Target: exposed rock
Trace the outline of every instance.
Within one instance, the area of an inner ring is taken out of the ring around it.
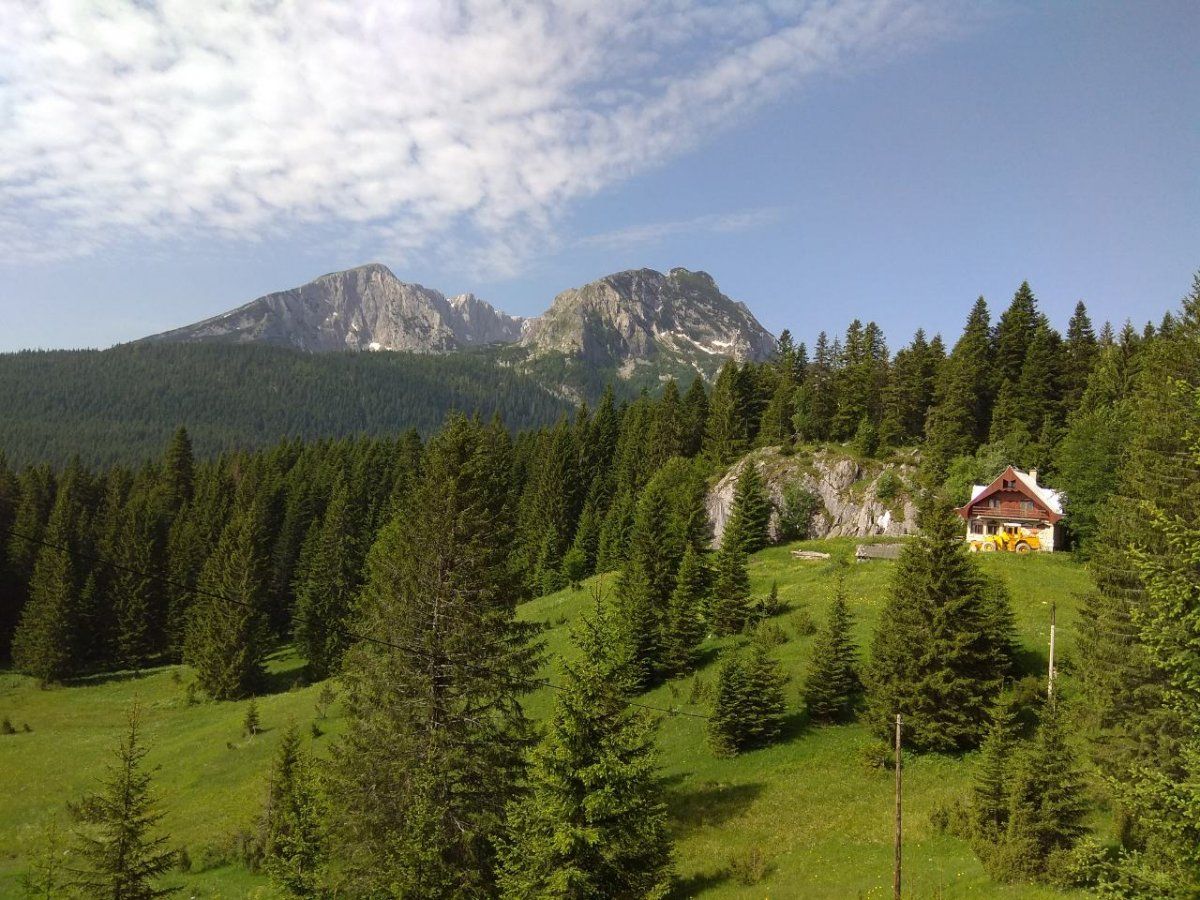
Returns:
[[[524,320],[501,312],[469,293],[448,299],[438,291],[401,281],[383,265],[373,264],[323,276],[301,287],[264,296],[220,316],[145,339],[153,341],[248,343],[265,342],[313,352],[340,350],[397,350],[413,352],[445,352],[485,344],[516,341],[520,337]]]
[[[709,274],[675,267],[666,275],[648,268],[621,272],[558,295],[548,311],[529,325],[521,342],[535,355],[557,353],[579,357],[587,363],[601,365],[621,362],[630,373],[634,362],[665,356],[711,374],[728,358],[763,360],[774,351],[775,341],[744,305],[722,294]]]
[[[783,505],[785,488],[795,482],[819,500],[819,506],[809,522],[808,536],[814,538],[842,536],[901,536],[915,533],[917,510],[907,492],[902,490],[889,500],[879,498],[880,480],[888,470],[904,485],[916,472],[912,465],[873,464],[865,468],[853,459],[825,450],[812,454],[783,455],[778,448],[765,448],[753,452],[734,465],[709,492],[706,503],[716,546],[721,541],[731,509],[736,482],[745,464],[756,464],[774,508],[770,525],[772,540],[779,537],[779,510]]]

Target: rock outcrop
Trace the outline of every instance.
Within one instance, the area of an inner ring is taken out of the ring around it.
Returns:
[[[818,501],[808,524],[808,537],[815,538],[842,536],[901,536],[915,533],[917,510],[905,487],[916,471],[915,465],[872,464],[865,466],[853,459],[825,450],[812,454],[783,455],[776,447],[753,452],[733,466],[709,492],[706,502],[716,545],[720,544],[731,509],[735,485],[744,466],[752,464],[757,467],[775,509],[770,526],[773,540],[779,538],[779,510],[785,507],[785,492],[790,485],[797,485]]]

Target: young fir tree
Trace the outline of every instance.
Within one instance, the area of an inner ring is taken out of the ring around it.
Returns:
[[[1010,782],[1008,819],[1001,847],[995,856],[995,868],[1011,876],[1036,879],[1045,876],[1050,856],[1057,851],[1070,850],[1085,831],[1083,821],[1088,809],[1085,786],[1073,752],[1067,740],[1062,714],[1056,702],[1049,702],[1044,708],[1036,736],[1018,756]]]
[[[738,542],[743,553],[750,554],[762,549],[769,543],[769,527],[772,505],[756,466],[751,459],[743,465],[736,481],[729,519],[723,537],[722,546],[731,541]]]
[[[148,663],[163,647],[165,623],[165,599],[161,574],[165,545],[165,532],[160,496],[142,490],[130,499],[120,517],[119,540],[111,555],[121,567],[113,571],[110,591],[115,619],[115,638],[116,662],[124,667],[138,668]]]
[[[494,883],[495,847],[503,829],[505,805],[516,793],[529,732],[518,698],[528,690],[540,662],[530,626],[516,620],[517,577],[509,563],[514,531],[511,444],[505,431],[456,415],[430,442],[404,514],[385,526],[369,553],[358,627],[373,639],[353,645],[342,666],[347,725],[331,764],[334,847],[354,891],[367,895],[453,897],[488,895]]]
[[[710,745],[718,756],[730,756],[769,744],[781,734],[786,707],[783,691],[786,678],[778,662],[772,658],[765,642],[755,638],[747,649],[736,649],[727,655],[719,671],[708,727],[708,738]]]
[[[563,688],[558,694],[546,733],[530,755],[527,793],[509,806],[509,836],[501,851],[500,896],[514,900],[539,898],[626,897],[664,898],[670,885],[672,849],[654,739],[655,722],[643,713],[631,713],[627,700],[629,687],[615,618],[601,606],[598,596],[595,611],[579,623],[573,635],[581,653],[579,660],[565,665]]]
[[[950,751],[977,746],[986,728],[987,712],[1011,664],[1011,617],[1006,595],[990,587],[967,550],[957,517],[946,499],[936,498],[922,511],[920,535],[905,548],[895,572],[874,638],[871,661],[867,671],[869,721],[880,736],[886,736],[897,712],[904,715],[907,745],[919,749]]]
[[[117,900],[146,900],[171,894],[174,890],[157,886],[161,878],[175,863],[177,853],[167,848],[169,836],[155,834],[164,814],[155,808],[150,772],[145,769],[144,761],[148,751],[142,742],[141,708],[135,703],[128,713],[127,729],[115,752],[115,762],[109,766],[100,790],[71,806],[71,813],[78,823],[76,855],[80,861],[70,880],[73,887],[84,896]]]
[[[682,674],[694,667],[698,654],[698,648],[705,635],[703,616],[709,578],[704,556],[689,544],[679,568],[675,589],[670,598],[665,618],[661,643],[662,664],[665,671],[672,675]]]
[[[709,601],[708,620],[714,631],[720,635],[736,634],[742,630],[749,616],[750,585],[745,554],[737,541],[729,541],[730,546],[722,546],[716,555],[715,568],[712,591]]]
[[[269,572],[259,511],[254,503],[248,502],[229,522],[199,576],[196,599],[191,606],[185,646],[185,661],[195,669],[199,686],[215,700],[241,699],[252,693],[262,682],[266,652],[267,626],[264,610]]]
[[[971,814],[973,837],[984,855],[1001,840],[1007,829],[1010,808],[1010,785],[1015,754],[1020,745],[1021,731],[1019,701],[1014,691],[1001,693],[992,707],[989,728],[981,746],[972,789]]]
[[[355,517],[349,485],[343,478],[337,486],[309,548],[302,578],[295,587],[296,605],[294,624],[296,643],[307,661],[309,677],[316,682],[337,671],[348,643],[346,625],[360,585],[363,555],[360,550],[358,524]]]
[[[814,641],[804,687],[805,701],[811,720],[823,723],[845,721],[852,713],[861,685],[858,673],[858,653],[852,637],[853,619],[846,602],[844,583],[839,578],[827,622]]]
[[[262,824],[265,868],[273,883],[292,897],[319,897],[321,871],[325,858],[324,835],[323,830],[325,819],[317,788],[312,760],[301,744],[298,727],[292,722],[283,735],[272,766]]]

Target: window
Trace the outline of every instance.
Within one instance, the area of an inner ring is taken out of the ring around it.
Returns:
[[[997,509],[999,506],[999,498],[994,496],[989,499],[989,506],[994,509]]]

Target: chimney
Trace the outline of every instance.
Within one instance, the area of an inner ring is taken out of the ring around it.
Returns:
[[[1029,471],[1029,475],[1034,485],[1038,485],[1038,470],[1035,468],[1031,468]]]

